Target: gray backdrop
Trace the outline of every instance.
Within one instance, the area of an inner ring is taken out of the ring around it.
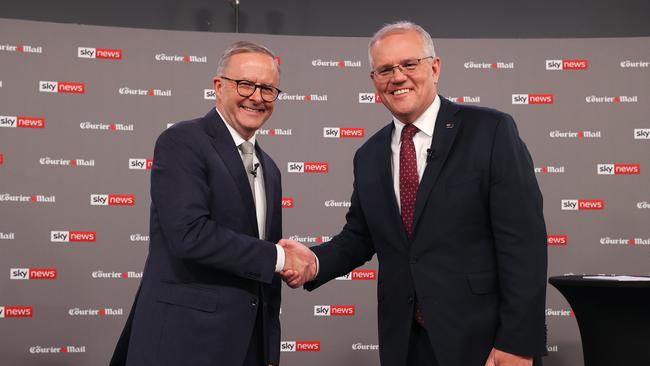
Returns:
[[[367,38],[348,38],[218,34],[67,25],[0,19],[0,275],[0,357],[6,365],[105,365],[129,311],[146,256],[148,242],[149,174],[147,160],[152,158],[154,138],[171,123],[203,115],[215,105],[209,90],[218,55],[234,40],[245,39],[261,42],[276,50],[283,71],[281,87],[287,93],[278,100],[275,113],[260,132],[259,142],[283,170],[284,235],[315,245],[336,234],[342,226],[351,191],[351,159],[356,148],[391,119],[384,106],[375,102],[366,55]],[[650,274],[650,234],[647,223],[650,210],[647,173],[650,124],[647,101],[650,94],[650,38],[619,38],[615,39],[512,40],[440,39],[435,43],[442,60],[441,94],[459,102],[494,107],[512,114],[534,158],[538,179],[545,198],[545,214],[549,235],[549,274],[600,273]],[[282,365],[315,364],[378,365],[374,277],[377,264],[372,261],[346,279],[336,280],[314,293],[285,289],[282,309],[283,339],[286,350],[296,342],[299,352],[282,352]],[[582,360],[578,329],[570,307],[557,291],[549,287],[547,305],[549,354],[546,365],[580,365]],[[309,167],[327,165],[327,173],[308,173]],[[303,163],[303,173],[290,171],[288,163]],[[329,306],[330,316],[315,315]],[[339,138],[330,138],[327,131],[339,131]],[[45,92],[52,85],[59,93]]]

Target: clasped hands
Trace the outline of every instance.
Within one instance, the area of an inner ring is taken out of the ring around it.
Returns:
[[[307,247],[298,241],[286,239],[282,239],[277,243],[284,249],[285,255],[285,262],[284,267],[280,274],[284,281],[292,288],[296,288],[301,286],[305,283],[313,280],[317,272],[317,267],[315,254]]]

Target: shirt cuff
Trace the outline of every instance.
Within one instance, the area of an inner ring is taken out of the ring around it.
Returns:
[[[280,245],[276,244],[277,254],[277,258],[276,262],[275,271],[276,273],[280,272],[284,269],[285,261],[285,254],[284,250]]]

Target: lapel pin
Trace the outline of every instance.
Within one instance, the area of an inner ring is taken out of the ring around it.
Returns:
[[[454,128],[454,123],[447,123],[445,126],[445,128],[449,129]]]

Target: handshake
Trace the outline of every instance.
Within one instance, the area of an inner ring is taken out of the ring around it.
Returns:
[[[307,247],[301,243],[293,240],[283,239],[277,243],[284,249],[285,255],[285,262],[283,270],[279,274],[290,287],[295,289],[314,279],[318,269],[315,254]]]

